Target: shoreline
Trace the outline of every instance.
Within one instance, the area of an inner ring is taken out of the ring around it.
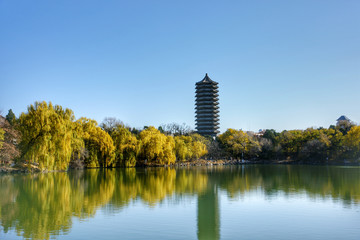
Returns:
[[[183,167],[189,167],[212,166],[226,166],[233,165],[231,166],[242,165],[255,165],[259,164],[264,165],[300,165],[323,166],[360,166],[360,162],[347,162],[343,161],[323,162],[295,161],[297,160],[233,160],[210,160],[200,159],[200,160],[184,162],[178,162],[174,164],[167,165],[153,164],[140,164],[130,168],[145,168],[176,167],[174,168]],[[0,166],[0,174],[3,173],[43,173],[62,172],[66,172],[74,170],[97,169],[127,168],[125,167],[111,167],[103,168],[99,167],[93,168],[70,168],[67,170],[55,170],[47,171],[49,170],[42,171],[35,167],[31,168],[25,167],[14,167]]]

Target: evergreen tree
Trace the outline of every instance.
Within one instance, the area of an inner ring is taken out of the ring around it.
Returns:
[[[16,118],[15,114],[13,112],[11,108],[6,116],[6,120],[12,125],[14,125]]]

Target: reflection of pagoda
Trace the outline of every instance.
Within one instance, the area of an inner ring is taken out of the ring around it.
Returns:
[[[196,128],[198,133],[202,135],[206,135],[214,137],[219,133],[219,114],[218,116],[219,111],[218,100],[219,100],[218,96],[218,83],[210,79],[206,73],[206,75],[203,80],[196,83]]]
[[[198,196],[198,214],[197,218],[198,230],[197,235],[198,233],[198,240],[216,240],[220,239],[220,219],[218,195],[215,188],[209,188],[208,191]]]
[[[198,194],[197,219],[198,230],[197,234],[198,236],[198,240],[216,240],[220,239],[220,215],[219,202],[217,189],[216,182],[215,184],[216,179],[211,179],[209,174],[210,180],[209,178],[207,189],[203,192]]]

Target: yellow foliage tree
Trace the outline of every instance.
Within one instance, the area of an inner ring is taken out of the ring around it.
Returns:
[[[175,143],[175,152],[177,159],[178,160],[183,161],[188,160],[192,157],[192,153],[191,144],[192,140],[191,137],[187,136],[176,136],[174,137]]]
[[[353,126],[344,137],[344,146],[350,157],[360,157],[360,126]]]
[[[206,145],[197,139],[197,136],[176,136],[175,138],[174,136],[175,144],[175,153],[178,160],[183,161],[193,159],[197,159],[206,154],[207,152]]]
[[[360,148],[360,126],[353,126],[347,134],[346,136],[345,134],[344,140],[345,146],[349,147],[355,150],[359,150]]]
[[[73,125],[74,115],[70,109],[64,109],[60,106],[56,105],[54,107],[50,101],[49,103],[43,102],[35,102],[35,104],[28,107],[28,113],[22,113],[19,119],[19,128],[22,134],[21,148],[22,152],[22,158],[33,163],[38,164],[41,170],[67,170],[72,153],[77,145],[74,143],[79,141],[74,134],[74,123]]]
[[[140,143],[140,152],[139,157],[143,160],[147,160],[154,163],[161,164],[167,164],[174,163],[176,159],[174,151],[175,143],[173,137],[164,135],[158,130],[152,126],[142,131],[139,135]]]
[[[207,154],[208,152],[207,148],[205,144],[199,141],[194,141],[194,139],[193,138],[192,145],[192,158],[194,159],[198,159],[203,156]]]
[[[85,165],[88,167],[108,167],[112,166],[114,160],[115,154],[115,149],[113,141],[109,134],[100,128],[95,120],[85,118],[81,118],[76,121],[78,127],[82,133],[82,139],[84,140],[85,148],[88,152],[88,155],[85,160]]]
[[[114,142],[115,148],[115,164],[118,166],[130,167],[134,167],[136,164],[136,157],[138,153],[139,147],[138,141],[136,137],[126,128],[121,125],[120,125],[112,132],[111,136]]]
[[[288,131],[283,131],[280,135],[279,137],[280,141],[279,141],[285,153],[286,153],[292,156],[296,154],[300,151],[301,147],[306,141],[302,130],[292,130]]]
[[[239,157],[244,153],[246,153],[249,149],[249,145],[250,141],[249,137],[246,132],[241,131],[243,130],[227,129],[228,130],[219,136],[219,140],[225,147],[233,156]]]
[[[0,130],[0,151],[3,145],[4,135],[4,133],[5,133],[3,129],[1,127]]]

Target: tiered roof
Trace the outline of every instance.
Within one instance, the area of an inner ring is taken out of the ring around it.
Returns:
[[[218,101],[219,101],[218,87],[218,83],[214,81],[206,74],[204,78],[200,81],[196,83],[196,105],[195,109],[196,117],[196,128],[198,133],[202,135],[206,135],[215,136],[219,133],[218,129],[219,129],[219,105]]]

